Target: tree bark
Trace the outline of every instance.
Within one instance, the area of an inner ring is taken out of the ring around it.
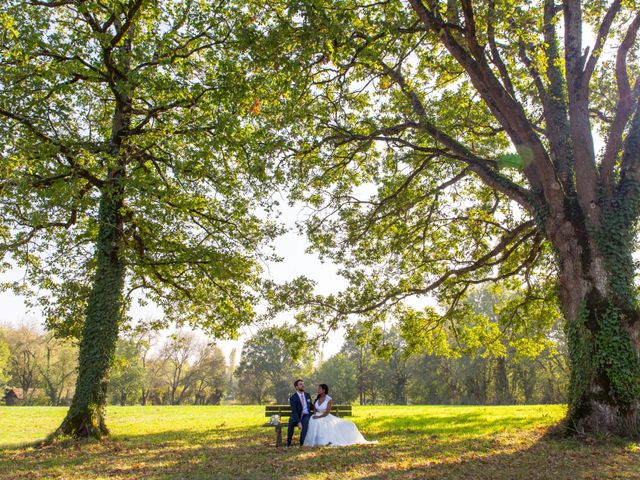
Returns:
[[[566,422],[567,432],[581,434],[615,434],[627,437],[637,437],[640,433],[640,364],[638,335],[640,314],[633,289],[633,263],[631,243],[625,240],[630,234],[621,221],[619,211],[609,210],[604,212],[602,225],[597,233],[588,234],[586,229],[573,226],[581,220],[554,225],[554,231],[548,233],[557,251],[560,266],[559,279],[559,297],[565,317],[570,367],[569,406]]]
[[[124,276],[124,266],[120,254],[122,230],[122,221],[120,213],[122,202],[119,195],[114,196],[112,192],[107,191],[102,193],[99,211],[100,224],[96,247],[96,255],[97,265],[91,293],[88,300],[86,320],[83,329],[79,353],[79,368],[75,394],[66,417],[53,436],[92,437],[100,438],[108,433],[104,418],[107,395],[108,373],[114,357],[123,302]]]

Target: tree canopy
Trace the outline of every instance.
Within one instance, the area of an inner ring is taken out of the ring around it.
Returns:
[[[49,325],[62,334],[79,335],[96,260],[94,250],[98,226],[98,203],[116,173],[122,176],[122,257],[126,264],[126,299],[136,290],[143,290],[145,297],[166,308],[167,319],[196,323],[220,334],[229,333],[252,317],[259,259],[269,256],[263,243],[277,232],[276,227],[256,214],[269,206],[264,185],[264,163],[257,165],[247,151],[258,144],[250,113],[258,87],[251,82],[251,68],[243,53],[243,29],[252,19],[232,2],[208,5],[186,1],[155,2],[37,2],[5,1],[0,17],[3,23],[0,92],[0,125],[3,133],[1,203],[4,224],[2,248],[26,273],[24,289],[39,289],[38,300],[45,310]]]

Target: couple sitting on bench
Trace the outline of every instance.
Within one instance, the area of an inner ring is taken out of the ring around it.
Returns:
[[[288,424],[287,437],[287,447],[291,446],[294,430],[297,425],[300,430],[300,445],[309,446],[338,446],[373,443],[366,440],[358,430],[354,423],[331,415],[332,399],[328,394],[330,390],[326,384],[319,384],[316,399],[312,403],[310,395],[306,392],[303,380],[298,379],[293,383],[296,391],[289,399],[291,413]]]

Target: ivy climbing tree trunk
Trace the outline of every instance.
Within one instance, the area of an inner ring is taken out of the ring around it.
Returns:
[[[582,290],[580,297],[561,295],[561,302],[566,312],[566,331],[569,350],[570,370],[569,410],[567,420],[568,429],[577,432],[613,433],[625,436],[635,436],[638,432],[639,418],[638,403],[640,399],[640,363],[638,359],[638,309],[627,299],[620,301],[620,292],[610,290],[604,293],[595,286],[593,278],[586,274],[570,281],[564,276],[561,281],[561,290],[575,289]],[[613,277],[618,273],[610,270],[608,276]],[[632,260],[628,254],[628,262]]]
[[[90,296],[88,300],[87,313],[82,333],[79,355],[79,369],[75,392],[72,403],[66,417],[54,435],[66,435],[76,437],[101,437],[109,433],[103,417],[107,399],[108,372],[114,356],[122,311],[124,280],[124,266],[120,255],[122,231],[122,221],[120,211],[122,204],[121,197],[110,192],[103,192],[99,210],[99,219],[100,225],[96,249],[97,267]]]
[[[163,310],[162,321],[145,326],[152,332],[172,323],[197,325],[215,338],[234,337],[238,329],[254,320],[263,262],[272,256],[262,247],[282,230],[273,221],[258,216],[258,212],[269,210],[275,202],[267,185],[272,169],[267,150],[272,141],[259,134],[265,114],[254,107],[282,93],[269,82],[255,76],[256,57],[247,54],[255,45],[255,25],[260,2],[194,2],[189,0],[89,2],[83,0],[41,1],[5,0],[0,8],[0,84],[0,127],[3,143],[0,188],[0,259],[10,254],[27,275],[20,289],[34,305],[42,305],[47,327],[58,336],[79,339],[79,375],[71,409],[56,434],[100,437],[107,432],[104,419],[105,389],[118,331],[134,295],[140,295]]]
[[[559,297],[566,323],[571,371],[567,428],[571,432],[615,434],[631,437],[640,435],[640,314],[635,286],[633,253],[640,204],[640,78],[631,91],[626,59],[640,29],[640,15],[636,13],[621,37],[616,59],[615,74],[618,90],[618,103],[613,110],[604,154],[598,159],[594,147],[590,109],[590,86],[604,44],[622,4],[616,0],[601,12],[594,48],[584,54],[582,2],[545,0],[540,6],[545,67],[532,60],[523,32],[516,30],[515,38],[519,45],[518,59],[534,80],[535,89],[531,94],[537,97],[544,116],[546,145],[529,119],[511,80],[511,74],[500,57],[509,54],[496,46],[492,1],[485,19],[491,56],[487,55],[478,32],[481,7],[470,0],[462,1],[461,31],[445,24],[437,9],[419,0],[408,0],[418,19],[440,37],[442,44],[466,73],[488,109],[507,134],[520,155],[522,172],[530,187],[524,190],[496,171],[484,168],[481,159],[473,156],[468,149],[430,122],[426,110],[397,69],[387,69],[388,73],[410,98],[415,112],[423,118],[423,128],[462,156],[483,182],[519,203],[532,215],[539,230],[554,247],[559,273],[558,281]],[[564,25],[564,53],[560,47],[556,26],[561,14]]]

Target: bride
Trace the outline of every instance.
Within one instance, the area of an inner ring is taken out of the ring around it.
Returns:
[[[358,444],[377,443],[367,441],[358,430],[354,423],[331,415],[330,412],[332,405],[332,398],[328,395],[329,389],[326,384],[320,384],[318,388],[318,395],[314,403],[315,411],[309,422],[308,430],[304,443],[305,446],[340,446]]]

